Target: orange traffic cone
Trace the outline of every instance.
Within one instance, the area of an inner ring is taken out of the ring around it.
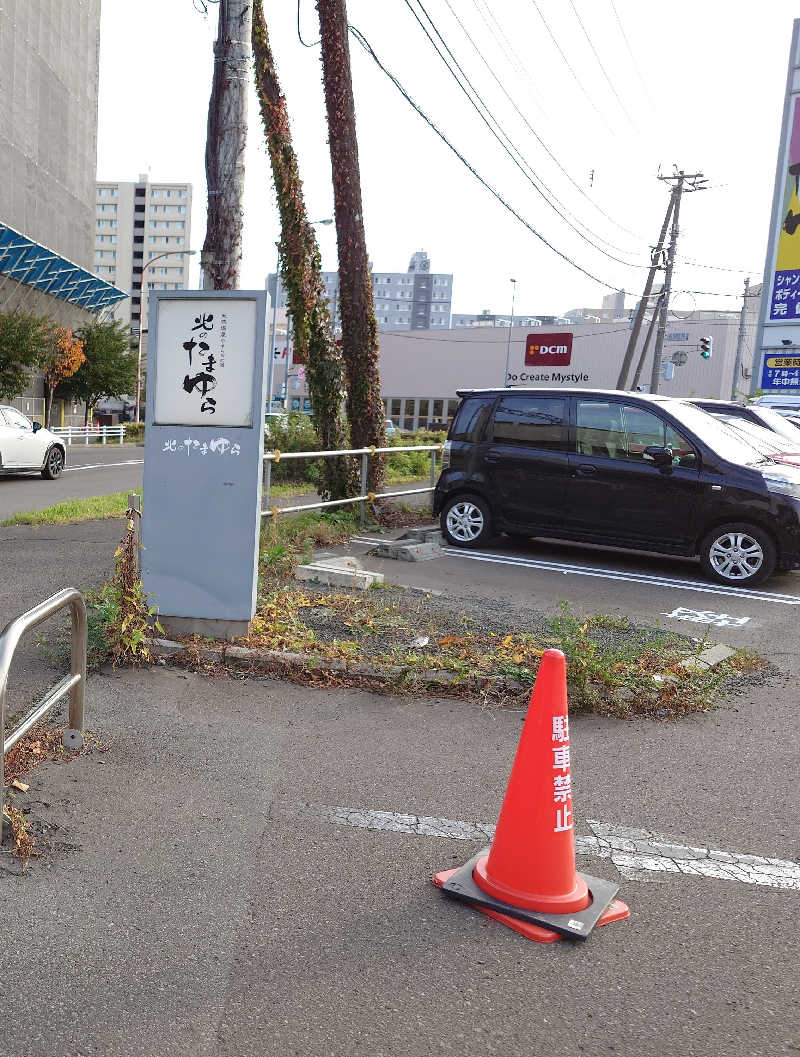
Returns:
[[[559,650],[548,650],[543,655],[491,847],[483,850],[461,869],[437,874],[433,882],[449,894],[470,903],[532,939],[549,943],[563,935],[586,938],[594,926],[630,916],[627,906],[614,898],[619,886],[576,872],[565,657]]]

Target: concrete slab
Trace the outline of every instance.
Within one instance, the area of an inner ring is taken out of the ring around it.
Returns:
[[[419,542],[405,541],[401,540],[395,541],[389,541],[379,544],[375,551],[375,556],[407,561],[421,561],[434,559],[442,556],[442,552],[438,543],[430,542]]]
[[[360,589],[368,589],[374,584],[384,584],[384,574],[365,570],[354,565],[336,565],[326,562],[313,563],[296,567],[295,572],[295,578],[302,581],[314,581],[331,586],[354,587]]]
[[[423,543],[432,543],[442,544],[443,540],[442,533],[437,525],[410,529],[401,535],[397,540],[410,540]]]
[[[696,656],[683,661],[681,666],[691,669],[696,669],[705,670],[727,659],[736,652],[733,648],[724,644],[717,644],[702,651]]]

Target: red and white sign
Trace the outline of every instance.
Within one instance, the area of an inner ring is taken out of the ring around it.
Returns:
[[[534,367],[545,366],[566,366],[570,364],[571,358],[573,335],[570,331],[566,333],[531,333],[526,337],[525,365]]]

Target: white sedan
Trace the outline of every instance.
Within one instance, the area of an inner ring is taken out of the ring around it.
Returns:
[[[37,423],[33,423],[17,409],[6,405],[0,405],[0,474],[27,471],[39,471],[45,479],[55,479],[61,474],[65,463],[65,448],[63,440]]]

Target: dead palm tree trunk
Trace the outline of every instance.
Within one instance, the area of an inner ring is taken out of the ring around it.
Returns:
[[[251,28],[251,0],[219,0],[218,36],[214,48],[214,70],[208,116],[206,152],[205,160],[208,192],[207,227],[201,258],[204,289],[234,289],[238,286],[242,251],[242,202],[244,182],[244,158],[247,124],[247,89],[249,73]]]
[[[287,292],[289,311],[292,318],[295,354],[299,362],[305,361],[313,421],[325,450],[347,448],[347,432],[342,408],[345,382],[342,356],[334,340],[321,269],[321,259],[314,231],[307,217],[297,158],[293,148],[286,102],[281,90],[271,49],[261,0],[254,0],[252,37],[256,85],[273,176],[281,222],[280,254],[282,283]],[[357,483],[350,460],[343,459],[324,459],[323,494],[335,499],[352,495]]]
[[[347,17],[345,0],[317,0],[321,31],[321,52],[328,125],[339,261],[339,302],[342,325],[342,349],[347,372],[347,411],[353,447],[383,446],[385,436],[385,413],[381,397],[377,334],[371,278],[364,231],[354,103],[351,79]],[[384,480],[383,459],[373,458],[370,462],[369,489],[376,492]]]

